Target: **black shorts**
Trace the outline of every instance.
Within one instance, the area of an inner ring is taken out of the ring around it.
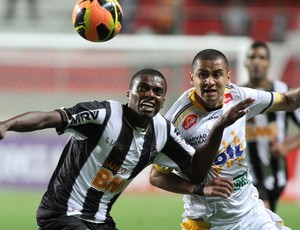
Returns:
[[[61,217],[56,219],[55,221],[51,221],[43,226],[38,228],[38,230],[117,230],[116,226],[114,222],[100,224],[88,222],[72,216],[64,216],[66,217]]]

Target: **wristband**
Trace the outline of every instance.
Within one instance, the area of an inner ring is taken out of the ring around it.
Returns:
[[[200,196],[204,196],[204,189],[206,182],[203,182],[198,184],[194,187],[193,192],[193,194],[196,194]]]

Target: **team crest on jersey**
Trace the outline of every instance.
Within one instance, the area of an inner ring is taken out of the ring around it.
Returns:
[[[233,97],[231,93],[226,93],[224,96],[224,102],[225,104],[228,103],[233,100]]]
[[[187,116],[184,121],[182,125],[182,127],[186,130],[187,130],[192,127],[192,126],[196,124],[197,118],[198,117],[194,114],[191,114]]]

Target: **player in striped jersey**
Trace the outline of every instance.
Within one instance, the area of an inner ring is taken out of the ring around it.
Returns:
[[[252,119],[248,120],[246,128],[247,140],[248,146],[246,155],[249,159],[249,164],[250,172],[253,177],[253,184],[257,187],[260,197],[268,208],[275,212],[277,203],[282,193],[287,182],[287,177],[285,156],[293,150],[300,147],[300,133],[289,139],[286,138],[288,121],[293,121],[300,131],[300,108],[292,112],[281,111],[274,113],[266,113],[258,115]],[[268,71],[270,66],[271,56],[269,46],[264,42],[256,41],[252,43],[248,52],[245,64],[249,74],[249,81],[245,86],[266,91],[286,92],[290,89],[287,84],[278,80],[271,81],[268,77]]]
[[[190,80],[194,87],[183,93],[166,114],[166,118],[170,120],[179,130],[186,141],[198,150],[205,143],[213,125],[217,120],[221,116],[233,106],[246,98],[251,96],[255,101],[246,115],[224,130],[223,137],[213,164],[207,176],[207,182],[217,177],[234,178],[234,190],[230,198],[214,197],[207,197],[195,195],[201,185],[191,186],[183,173],[170,173],[162,167],[158,166],[152,168],[150,182],[155,186],[170,191],[184,194],[184,208],[182,229],[187,230],[221,229],[234,230],[253,230],[262,229],[267,230],[283,228],[281,218],[264,207],[263,202],[258,199],[257,189],[253,186],[246,159],[245,152],[246,145],[245,130],[246,120],[266,111],[286,110],[292,111],[300,107],[300,87],[296,90],[286,93],[265,92],[249,88],[238,87],[230,82],[230,73],[227,58],[219,50],[207,49],[199,52],[194,58],[190,75]]]
[[[71,135],[64,149],[37,211],[37,222],[41,230],[51,229],[102,230],[117,230],[114,220],[110,215],[111,208],[120,195],[137,174],[150,164],[156,163],[166,167],[171,167],[183,172],[195,183],[202,181],[211,165],[217,150],[224,128],[246,114],[248,106],[252,104],[252,99],[245,100],[219,119],[214,128],[214,138],[209,138],[207,145],[197,151],[185,142],[175,127],[159,113],[164,103],[167,87],[166,80],[160,72],[152,69],[145,69],[136,73],[132,78],[127,95],[129,104],[125,105],[118,102],[109,100],[100,102],[96,101],[80,103],[70,108],[63,108],[50,112],[28,112],[4,121],[0,123],[0,139],[4,138],[6,131],[26,132],[48,128],[55,128],[59,134],[69,132]],[[232,180],[220,180],[216,186],[209,186],[218,190],[210,192],[207,195],[218,195],[227,197],[232,189]],[[200,152],[203,151],[210,152],[212,156],[207,157]]]

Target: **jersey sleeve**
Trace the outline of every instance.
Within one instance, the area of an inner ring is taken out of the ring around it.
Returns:
[[[191,88],[186,91],[175,101],[171,107],[167,112],[165,115],[165,118],[173,123],[175,123],[177,113],[178,114],[180,114],[180,110],[185,108],[182,108],[186,101],[189,101],[189,96],[192,92],[194,88]]]
[[[241,98],[241,100],[245,100],[247,98],[251,98],[255,100],[253,104],[249,107],[249,113],[245,116],[247,116],[247,120],[259,114],[265,113],[266,112],[277,105],[280,99],[280,94],[275,92],[270,92],[244,87],[236,87],[236,91],[239,95]]]
[[[155,158],[153,163],[158,165],[166,171],[170,171],[173,169],[177,169],[175,170],[181,171],[187,168],[190,164],[192,160],[192,156],[194,155],[195,151],[195,149],[184,140],[181,135],[177,128],[175,128],[175,126],[169,122],[169,136],[165,145],[158,155]]]
[[[162,166],[157,164],[153,164],[154,167],[159,171],[165,174],[168,174],[173,171],[173,168],[167,167]]]
[[[63,124],[61,128],[57,130],[58,134],[62,134],[66,132],[74,133],[79,137],[84,139],[96,131],[97,128],[102,125],[105,119],[106,115],[106,110],[109,103],[107,102],[100,102],[95,101],[91,102],[83,102],[69,108],[63,108],[56,110],[62,115]]]

